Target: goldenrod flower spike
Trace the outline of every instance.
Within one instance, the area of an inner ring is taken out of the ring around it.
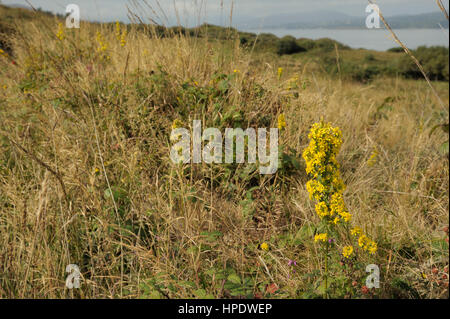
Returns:
[[[281,79],[283,71],[283,68],[279,67],[277,71],[278,77],[278,79]]]
[[[333,127],[328,123],[321,121],[318,123],[313,124],[309,134],[310,143],[303,153],[303,157],[306,163],[306,171],[312,178],[306,183],[306,187],[311,199],[316,200],[315,210],[317,214],[326,227],[332,227],[337,230],[340,225],[351,221],[352,216],[348,211],[344,201],[343,194],[345,189],[345,185],[340,175],[339,168],[339,164],[336,159],[342,144],[342,134],[339,128]],[[358,246],[373,255],[377,250],[377,244],[366,236],[358,226],[351,230],[351,235],[358,237]],[[346,248],[346,254],[349,255],[350,248]],[[316,236],[315,241],[321,238]]]
[[[346,258],[350,258],[353,254],[354,249],[353,248],[352,246],[346,246],[343,248],[342,255]]]
[[[323,233],[315,235],[314,240],[315,242],[319,241],[326,242],[328,238],[328,237],[327,233]]]
[[[64,32],[64,28],[62,23],[58,23],[58,30],[56,36],[61,42],[64,38],[65,37]]]
[[[367,162],[367,165],[370,167],[374,166],[377,160],[378,152],[376,148],[375,148],[372,153],[370,157]]]
[[[286,128],[285,116],[282,112],[278,117],[278,129],[281,130]]]

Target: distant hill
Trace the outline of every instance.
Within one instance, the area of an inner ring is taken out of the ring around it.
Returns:
[[[239,21],[238,27],[243,28],[283,28],[287,29],[308,28],[365,28],[365,24],[366,16],[357,17],[338,12],[328,11],[316,11],[314,12],[308,12],[281,14],[271,15],[264,18],[253,19],[245,21]],[[449,24],[442,12],[433,12],[414,15],[401,15],[386,17],[387,22],[394,28],[449,28]]]

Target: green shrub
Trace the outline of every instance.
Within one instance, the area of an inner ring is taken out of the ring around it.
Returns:
[[[449,49],[444,47],[437,47],[439,46],[430,47],[422,46],[417,49],[412,51],[413,54],[421,64],[429,78],[432,80],[447,81],[449,80]],[[419,69],[408,55],[404,55],[398,62],[399,73],[408,78],[422,78],[423,76]]]
[[[277,54],[279,55],[292,54],[300,52],[307,51],[302,47],[300,47],[297,43],[295,38],[291,36],[285,36],[278,41],[277,48]]]
[[[404,52],[404,49],[401,47],[395,47],[388,49],[387,52],[391,52],[398,53]]]

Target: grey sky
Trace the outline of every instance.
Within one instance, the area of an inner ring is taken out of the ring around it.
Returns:
[[[369,2],[363,0],[233,0],[233,19],[239,23],[243,23],[247,19],[259,18],[274,14],[316,11],[336,11],[355,16],[365,15],[365,8]],[[193,24],[202,23],[206,21],[217,24],[228,24],[232,0],[160,0],[161,7],[171,21],[175,21],[174,6],[177,7],[182,24]],[[101,21],[113,21],[118,20],[128,22],[126,5],[130,5],[134,1],[142,4],[143,0],[28,0],[36,7],[40,7],[44,10],[60,13],[64,13],[67,4],[74,3],[79,5],[82,19]],[[436,11],[438,10],[435,0],[379,0],[374,2],[378,4],[385,16],[404,14],[415,14]],[[25,0],[0,0],[1,3],[8,5],[12,4],[27,5]],[[157,10],[159,15],[163,16],[158,8],[157,0],[146,0]],[[145,13],[138,9],[140,16],[155,16],[148,8]],[[448,10],[449,0],[443,0],[444,4]]]

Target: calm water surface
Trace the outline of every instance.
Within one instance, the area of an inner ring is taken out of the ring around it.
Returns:
[[[398,46],[393,39],[388,31],[384,29],[257,29],[250,29],[245,31],[256,33],[271,33],[279,37],[287,35],[291,35],[297,38],[301,37],[313,39],[325,38],[325,37],[334,39],[353,48],[362,48],[380,51],[384,51],[390,48]],[[394,31],[402,42],[410,49],[414,49],[422,45],[432,46],[436,45],[449,47],[449,29],[399,29]]]

